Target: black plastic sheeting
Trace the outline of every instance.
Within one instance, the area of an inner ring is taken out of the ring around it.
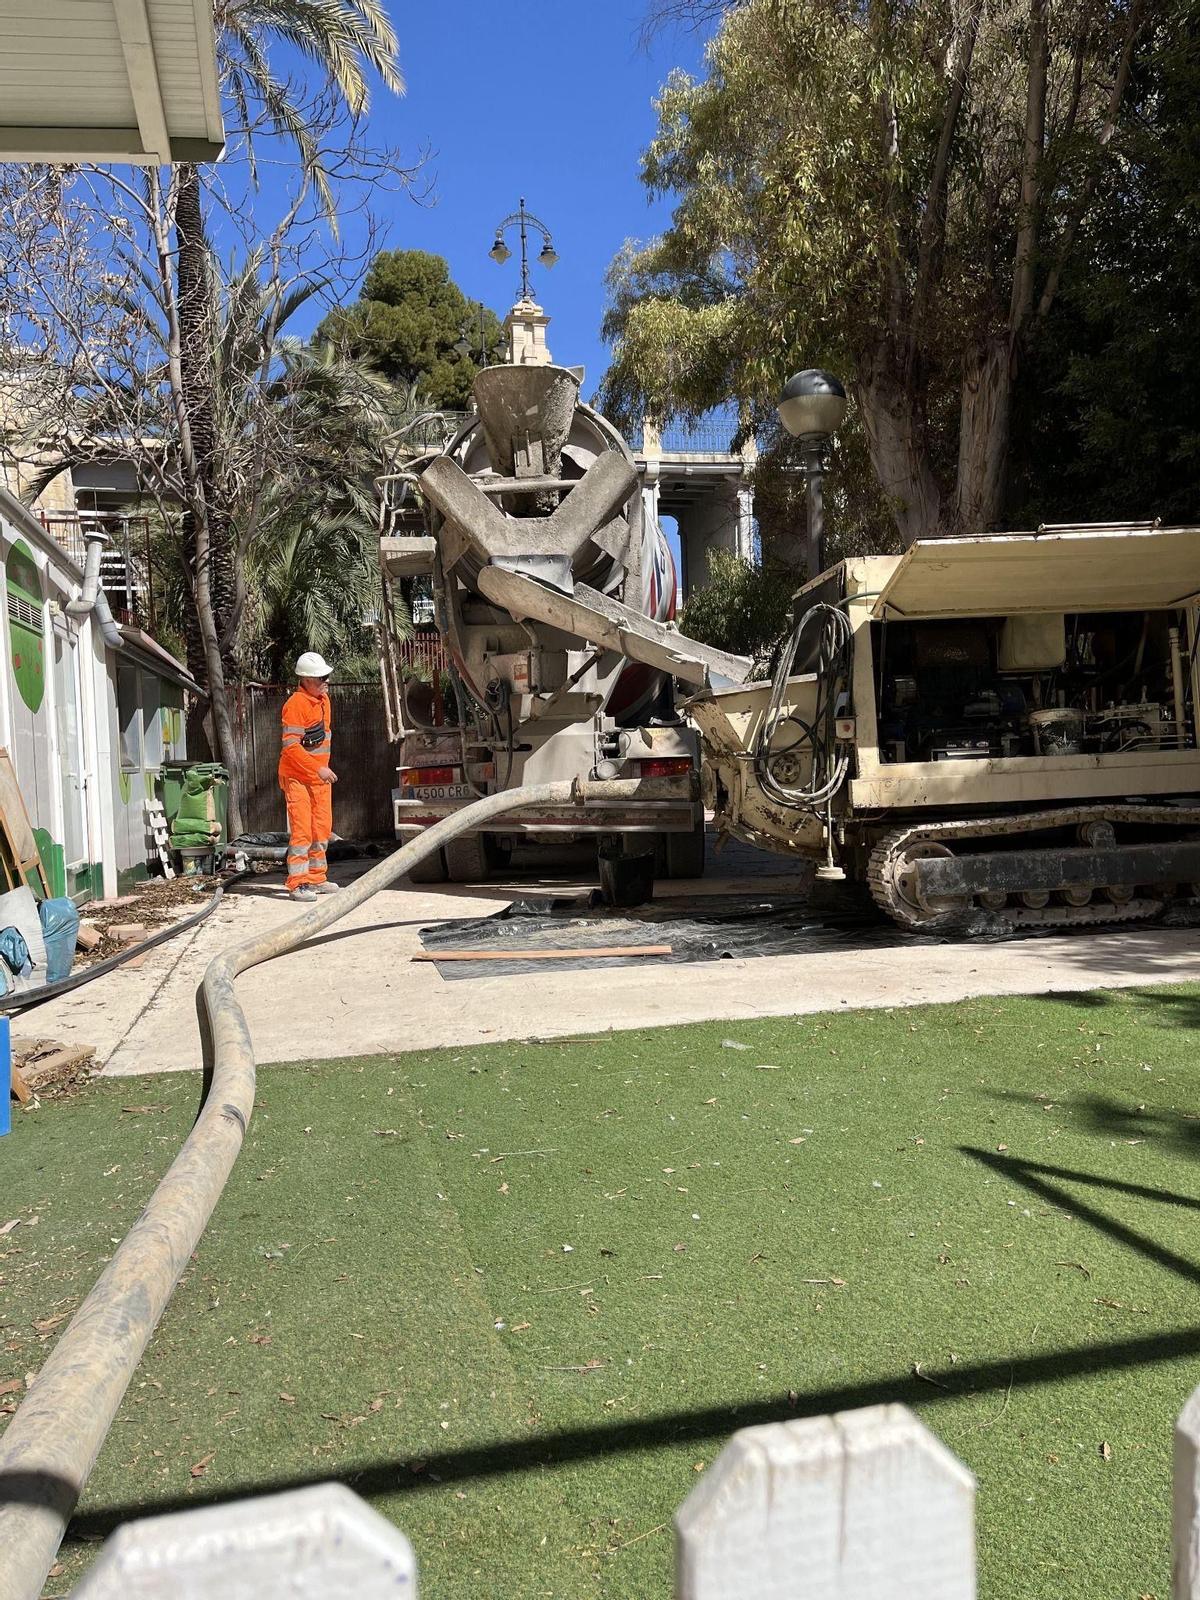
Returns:
[[[659,899],[639,908],[607,908],[594,897],[518,900],[492,916],[443,923],[420,930],[421,945],[436,959],[437,950],[511,951],[511,960],[438,962],[439,973],[448,980],[598,967],[647,967],[792,954],[803,954],[906,943],[938,944],[939,937],[908,935],[858,905],[815,906],[811,898],[800,896],[693,896]],[[522,960],[521,951],[609,945],[656,945],[671,944],[670,956],[617,958],[566,957],[552,962]]]
[[[421,944],[436,959],[437,950],[511,951],[511,960],[436,962],[440,975],[448,980],[601,967],[644,967],[795,954],[814,954],[857,949],[970,942],[984,943],[1048,937],[1091,937],[1088,927],[1014,930],[1011,925],[986,912],[976,912],[956,930],[917,935],[882,919],[876,910],[845,890],[815,896],[797,895],[693,896],[657,899],[639,908],[607,908],[595,890],[590,896],[518,900],[491,916],[437,924],[420,930]],[[522,960],[522,950],[640,944],[673,946],[671,956],[616,958],[565,957],[552,962]],[[1099,925],[1095,933],[1200,925],[1200,911],[1194,903],[1177,902],[1160,919]]]

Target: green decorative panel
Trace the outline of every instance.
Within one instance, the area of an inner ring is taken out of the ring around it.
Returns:
[[[16,541],[7,558],[6,593],[14,680],[21,698],[30,710],[36,712],[41,706],[45,694],[42,586],[40,576],[31,551],[23,541]]]
[[[103,897],[103,869],[101,863],[92,863],[72,870],[68,890],[70,897],[79,903]]]
[[[54,842],[48,831],[42,828],[34,828],[34,836],[50,887],[52,897],[61,897],[67,894],[67,885],[64,847]],[[35,893],[41,894],[41,887],[34,872]]]

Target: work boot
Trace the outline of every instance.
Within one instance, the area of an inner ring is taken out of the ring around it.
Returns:
[[[333,882],[327,880],[312,886],[311,886],[316,894],[325,894],[338,892],[340,886]]]
[[[316,893],[314,889],[306,885],[302,885],[289,891],[289,899],[294,902],[312,902],[316,900]]]

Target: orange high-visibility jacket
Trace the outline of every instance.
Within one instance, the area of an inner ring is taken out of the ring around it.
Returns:
[[[281,785],[289,778],[312,784],[322,782],[319,775],[321,769],[330,764],[332,727],[330,702],[328,698],[313,696],[300,687],[289,697],[282,710],[282,748],[278,771]]]

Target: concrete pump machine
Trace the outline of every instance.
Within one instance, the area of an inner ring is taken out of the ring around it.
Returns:
[[[406,838],[480,795],[546,779],[642,778],[637,799],[508,818],[504,835],[470,844],[469,868],[478,869],[516,833],[594,832],[607,896],[624,903],[650,892],[654,857],[675,875],[702,867],[701,795],[720,831],[817,864],[818,874],[861,882],[882,912],[909,930],[969,925],[1070,926],[1152,918],[1174,900],[1200,896],[1200,761],[1195,724],[1200,688],[1200,528],[1136,524],[1042,527],[1033,532],[919,540],[902,555],[849,559],[821,573],[795,595],[790,636],[778,647],[773,674],[756,682],[752,662],[687,639],[670,624],[662,537],[647,515],[633,457],[612,425],[579,401],[577,372],[551,365],[489,367],[476,377],[476,412],[453,440],[385,481],[384,580],[427,575],[453,672],[456,713],[444,726],[421,725],[409,708],[394,640],[384,635],[383,664],[402,776],[395,797],[397,835]]]

